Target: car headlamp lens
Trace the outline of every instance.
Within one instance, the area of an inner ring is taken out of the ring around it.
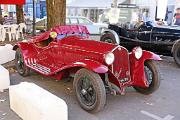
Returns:
[[[143,52],[141,47],[136,47],[134,50],[134,52],[136,59],[140,59],[142,56],[142,52]]]
[[[114,58],[115,58],[113,53],[109,53],[105,55],[105,60],[106,64],[110,65],[111,64],[114,62]]]
[[[55,32],[50,32],[51,39],[52,38],[56,38],[57,37],[57,33]]]

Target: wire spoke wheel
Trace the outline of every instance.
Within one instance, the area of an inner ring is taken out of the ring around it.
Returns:
[[[147,80],[147,84],[150,85],[152,84],[153,78],[153,74],[151,70],[148,66],[144,66],[145,75]]]
[[[92,113],[98,112],[103,109],[104,106],[106,101],[106,93],[104,84],[101,78],[98,74],[91,71],[87,69],[83,68],[79,70],[78,70],[75,75],[73,83],[73,87],[74,87],[77,99],[79,103],[82,108],[89,112],[94,112]]]
[[[20,49],[19,48],[16,50],[15,61],[16,68],[19,74],[23,76],[28,76],[30,71],[30,70],[24,63],[23,55],[22,54]]]
[[[24,69],[24,63],[23,58],[20,52],[18,52],[17,55],[17,66],[19,70],[20,73],[23,73]]]
[[[96,99],[96,93],[93,86],[92,85],[91,81],[86,77],[82,78],[78,81],[78,91],[82,100],[82,102],[83,102],[89,106],[93,105],[95,103]]]

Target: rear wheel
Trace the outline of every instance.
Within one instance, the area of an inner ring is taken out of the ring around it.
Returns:
[[[98,112],[103,109],[104,106],[106,102],[106,93],[105,89],[104,84],[100,76],[97,74],[93,72],[83,68],[76,72],[73,83],[73,86],[75,90],[76,96],[81,107],[87,111],[92,112]]]
[[[175,43],[173,47],[173,56],[176,63],[180,68],[180,41],[179,41]]]
[[[30,71],[30,70],[24,63],[23,55],[22,54],[20,49],[19,48],[16,50],[15,59],[15,65],[17,70],[20,75],[24,76],[24,77],[29,75]]]
[[[149,87],[145,88],[140,87],[136,86],[134,86],[135,90],[143,94],[147,94],[147,95],[152,93],[158,89],[160,85],[160,77],[159,72],[156,67],[155,63],[151,60],[149,60],[145,62],[144,65],[144,69],[145,75],[147,79],[147,83],[149,84]]]
[[[106,33],[102,35],[100,39],[100,41],[104,42],[111,43],[115,44],[116,43],[114,35],[110,33]]]

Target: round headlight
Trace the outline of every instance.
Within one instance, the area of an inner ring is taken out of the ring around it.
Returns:
[[[113,53],[107,53],[105,56],[105,60],[106,64],[110,65],[114,62],[114,58],[115,58]]]
[[[143,52],[141,47],[136,47],[135,49],[134,47],[134,52],[136,59],[140,59],[142,56],[142,52]]]
[[[52,38],[56,38],[57,37],[57,33],[55,32],[50,32],[50,37]]]

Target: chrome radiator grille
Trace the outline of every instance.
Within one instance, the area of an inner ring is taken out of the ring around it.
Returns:
[[[121,47],[116,48],[113,52],[115,57],[114,63],[111,65],[111,70],[115,77],[121,82],[128,82],[126,81],[130,80],[130,75],[129,60],[129,56],[128,52],[125,48]]]

